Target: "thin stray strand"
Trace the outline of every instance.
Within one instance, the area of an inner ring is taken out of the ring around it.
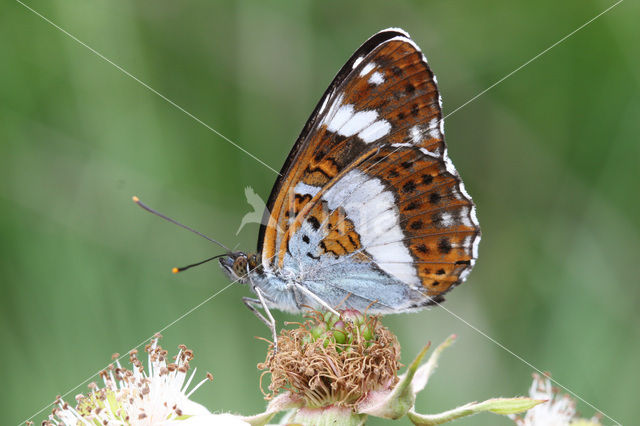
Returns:
[[[619,422],[608,415],[602,410],[587,401],[570,389],[560,383],[552,377],[551,377],[520,356],[515,353],[508,348],[473,325],[455,313],[434,300],[434,303],[475,331],[520,361],[550,380],[557,385],[593,409],[602,414],[616,424],[622,426]]]
[[[207,124],[121,67],[106,57],[48,19],[24,3],[20,0],[15,0],[20,4],[77,42],[119,70],[199,123],[263,165],[279,175],[277,171],[217,131]],[[620,0],[609,7],[523,64],[443,117],[444,120],[449,117],[490,90],[558,45],[624,1]],[[441,307],[471,328],[539,373],[545,374],[527,361],[507,348],[503,345],[466,321],[462,318],[445,307],[438,303]],[[185,313],[161,329],[160,332],[164,331],[234,284],[234,281]],[[620,423],[561,384],[557,380],[549,378],[556,384],[564,389],[578,399],[599,412],[620,426]],[[81,383],[63,394],[63,398],[99,373],[102,369],[87,378]],[[53,404],[48,404],[26,420],[31,419]],[[135,349],[150,340],[146,339],[134,347]],[[126,356],[122,355],[118,360]]]
[[[218,291],[187,311],[176,319],[165,326],[151,336],[143,340],[126,353],[115,360],[111,362],[119,361],[128,355],[131,350],[138,348],[147,342],[157,334],[163,332],[208,302],[239,281],[239,279],[236,279]],[[97,375],[106,368],[109,366],[108,365],[91,375],[83,381],[60,396],[62,399],[74,391]],[[49,403],[43,407],[38,411],[17,425],[18,426],[24,424],[44,411],[55,403]],[[259,265],[247,272],[251,273],[260,267]],[[276,256],[274,255],[271,259],[272,259]]]
[[[443,117],[443,120],[447,118],[474,101],[481,96],[531,63],[579,31],[621,3],[624,0],[618,0],[618,1],[568,34],[563,37],[515,69],[467,101]]]
[[[99,52],[53,22],[20,0],[15,0],[20,4],[45,21],[96,55],[116,68],[124,74],[129,77],[185,114],[226,141],[278,175],[280,175],[280,173],[251,153],[188,111],[129,72]]]
[[[157,334],[161,333],[169,328],[185,317],[189,315],[196,310],[224,291],[237,282],[237,280],[232,282],[197,305],[193,307],[173,321],[162,328],[149,337],[143,340],[124,354],[112,361],[112,363],[123,359],[128,356],[131,351],[145,344]],[[64,398],[97,375],[98,375],[109,366],[107,366],[90,375],[76,386],[70,389],[61,395],[60,398]],[[17,425],[18,426],[26,424],[26,422],[34,418],[54,404],[55,403],[48,403],[35,413]]]

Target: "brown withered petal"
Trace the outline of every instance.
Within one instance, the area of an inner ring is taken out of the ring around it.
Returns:
[[[271,382],[265,395],[266,399],[271,399],[281,392],[289,391],[303,398],[307,407],[319,407],[331,404],[344,407],[355,407],[370,391],[391,388],[398,380],[396,374],[399,368],[400,346],[395,335],[381,325],[377,317],[364,315],[363,323],[367,323],[374,332],[374,338],[369,340],[362,337],[356,329],[359,326],[345,320],[345,332],[356,337],[352,343],[340,344],[329,338],[313,338],[310,330],[324,324],[322,314],[314,312],[309,320],[295,328],[282,330],[278,338],[278,351],[274,353],[272,345],[264,363],[259,363],[258,368],[264,370],[263,375],[271,373]]]

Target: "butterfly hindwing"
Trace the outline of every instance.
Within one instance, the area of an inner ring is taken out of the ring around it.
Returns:
[[[385,160],[368,169],[367,174],[380,178],[395,196],[397,220],[402,232],[402,239],[397,242],[403,244],[409,251],[411,256],[404,262],[409,262],[419,278],[422,286],[430,297],[443,294],[467,275],[470,271],[477,256],[476,250],[479,239],[479,230],[474,206],[455,170],[439,157],[434,157],[430,154],[425,154],[424,148],[403,147],[388,154]],[[386,260],[388,244],[377,244],[365,248],[383,265]],[[401,262],[395,259],[388,262]]]
[[[379,282],[413,289],[419,294],[410,301],[411,306],[423,304],[440,295],[465,278],[473,265],[479,240],[479,228],[475,215],[475,208],[447,154],[442,127],[441,103],[435,80],[421,52],[405,32],[389,29],[375,35],[357,51],[338,74],[314,111],[287,160],[269,200],[265,214],[269,222],[261,228],[258,246],[266,269],[303,268],[309,281],[308,285],[326,285],[358,295],[363,282]],[[399,294],[386,301],[392,305],[407,296]]]

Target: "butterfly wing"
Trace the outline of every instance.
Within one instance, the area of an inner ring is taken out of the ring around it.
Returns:
[[[288,227],[293,215],[300,210],[295,206],[307,200],[306,195],[315,193],[327,176],[333,175],[331,160],[335,158],[324,155],[332,150],[340,141],[333,137],[332,132],[323,132],[321,123],[327,116],[336,112],[335,108],[341,104],[340,93],[346,93],[355,75],[355,68],[382,43],[393,38],[406,36],[405,32],[394,30],[385,30],[374,35],[357,50],[338,73],[321,98],[305,125],[285,162],[273,187],[267,203],[258,237],[258,253],[262,253],[262,261],[265,266],[273,264],[282,236]],[[303,180],[304,175],[312,175],[306,180],[315,180],[316,185],[310,188],[303,185],[296,186]],[[354,155],[347,155],[340,163],[347,164],[353,159]]]
[[[371,300],[380,300],[385,295],[393,295],[383,302],[391,310],[402,310],[431,302],[465,279],[475,262],[480,234],[474,206],[447,154],[443,131],[441,103],[434,77],[423,55],[407,34],[399,30],[387,30],[374,35],[351,58],[340,71],[317,106],[290,154],[272,192],[266,211],[267,224],[261,228],[258,246],[264,268],[274,271],[288,269],[304,275],[308,288],[317,287],[320,295],[332,288]],[[407,301],[406,288],[412,289],[415,294]],[[369,293],[376,288],[385,288],[381,295]],[[375,286],[376,281],[388,287]]]

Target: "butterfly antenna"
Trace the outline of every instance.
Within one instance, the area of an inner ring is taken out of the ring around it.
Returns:
[[[231,253],[231,250],[223,244],[177,221],[151,208],[143,203],[137,196],[133,196],[132,199],[135,203],[143,209],[163,219],[181,227],[213,243],[218,245],[227,251],[227,253]]]
[[[224,254],[220,254],[209,258],[199,262],[182,267],[176,267],[172,268],[172,273],[176,274],[180,272],[182,272],[193,267],[198,266],[205,263],[210,261],[227,255],[225,252]]]

